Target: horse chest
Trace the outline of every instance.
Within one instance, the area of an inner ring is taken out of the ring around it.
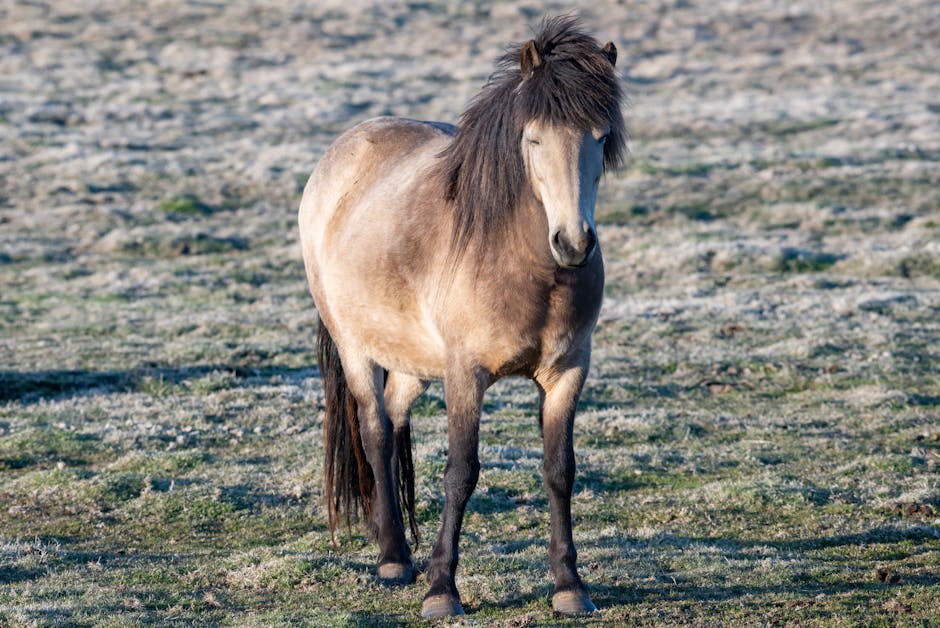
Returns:
[[[589,338],[599,311],[602,293],[602,280],[595,281],[596,273],[587,274],[589,281],[573,281],[572,272],[561,281],[522,285],[507,284],[500,293],[501,298],[477,308],[476,319],[481,322],[474,326],[472,345],[481,362],[490,372],[499,376],[512,375],[530,375],[537,370],[551,366],[581,352]]]
[[[592,276],[590,281],[556,286],[550,293],[545,321],[541,333],[540,366],[548,366],[564,360],[575,353],[580,353],[588,341],[597,319],[601,305],[603,282],[596,282]]]

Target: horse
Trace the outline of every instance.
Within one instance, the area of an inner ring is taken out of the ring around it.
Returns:
[[[577,570],[570,504],[575,471],[573,418],[589,366],[592,334],[602,302],[604,269],[593,216],[601,174],[623,162],[626,140],[614,43],[601,46],[574,16],[545,19],[529,41],[508,47],[485,85],[454,125],[392,117],[368,119],[340,135],[325,153],[306,183],[297,217],[308,284],[319,316],[317,354],[324,393],[324,498],[333,540],[339,519],[363,516],[378,547],[377,578],[389,586],[413,583],[415,568],[406,536],[405,514],[414,544],[418,542],[409,408],[432,381],[443,381],[448,426],[443,509],[439,533],[427,567],[428,591],[422,603],[422,617],[438,617],[464,614],[455,580],[463,515],[480,473],[478,446],[483,392],[503,376],[524,376],[534,381],[540,399],[538,420],[543,442],[543,480],[551,503],[549,561],[554,581],[553,608],[556,613],[578,614],[596,611]]]

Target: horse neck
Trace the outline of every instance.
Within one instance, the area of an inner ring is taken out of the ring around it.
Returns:
[[[548,243],[548,222],[543,205],[537,199],[527,183],[520,195],[517,206],[512,212],[512,217],[506,230],[495,242],[508,258],[517,259],[529,269],[554,269],[555,264]]]
[[[535,197],[527,183],[519,196],[516,207],[507,209],[508,220],[496,229],[475,232],[462,252],[452,251],[462,270],[456,271],[469,277],[472,284],[495,282],[520,288],[525,285],[531,285],[534,278],[539,283],[550,283],[556,267],[548,242],[548,221],[543,206]]]

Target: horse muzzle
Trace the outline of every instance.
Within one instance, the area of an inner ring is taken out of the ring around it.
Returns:
[[[573,268],[585,266],[592,257],[597,247],[597,237],[594,228],[588,228],[575,239],[570,238],[561,230],[556,230],[550,239],[550,247],[553,256],[558,265],[564,268]]]

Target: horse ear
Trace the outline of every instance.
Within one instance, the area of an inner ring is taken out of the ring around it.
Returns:
[[[611,66],[615,66],[617,58],[617,51],[616,47],[613,42],[609,42],[603,47],[603,51],[610,62]]]
[[[530,40],[523,45],[520,54],[520,61],[522,72],[525,77],[529,77],[536,67],[541,64],[541,59],[534,40]]]

